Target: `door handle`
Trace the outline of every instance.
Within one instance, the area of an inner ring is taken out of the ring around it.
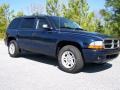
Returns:
[[[18,31],[17,33],[17,37],[19,37],[20,36]]]

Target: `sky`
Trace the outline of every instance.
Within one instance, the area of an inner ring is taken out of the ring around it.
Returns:
[[[39,4],[41,8],[42,6],[43,15],[45,12],[45,10],[46,0],[0,0],[0,4],[4,3],[8,3],[10,6],[11,11],[13,8],[15,12],[23,10],[21,11],[24,11],[24,13],[29,15],[30,11],[30,6],[34,4],[38,6]],[[87,0],[88,3],[90,8],[90,11],[95,11],[93,12],[98,11],[103,8],[104,8],[105,0]],[[67,0],[62,0],[65,1]]]

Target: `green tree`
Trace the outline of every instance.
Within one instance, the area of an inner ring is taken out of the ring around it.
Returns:
[[[11,19],[15,19],[13,18],[24,16],[24,15],[23,11],[19,11],[16,13],[11,14]]]
[[[0,38],[3,38],[5,31],[8,25],[11,21],[13,19],[16,17],[21,16],[23,16],[25,14],[21,11],[20,11],[15,14],[14,10],[10,10],[10,8],[9,4],[3,3],[5,4],[1,4],[0,7]]]
[[[8,24],[8,17],[7,17],[9,6],[8,4],[4,4],[0,5],[0,33],[4,33],[6,28]]]
[[[120,24],[120,2],[119,4],[120,0],[106,0],[105,7],[105,9],[102,9],[100,12],[104,19],[104,23],[105,21],[104,25],[105,33],[114,35],[115,36],[120,37],[120,26],[119,28]]]
[[[61,5],[59,1],[59,0],[47,0],[46,9],[48,15],[59,16],[61,15],[60,11],[61,13],[60,6]]]
[[[83,28],[87,30],[93,32],[91,31],[96,31],[98,26],[98,21],[95,17],[95,14],[94,13],[89,11],[89,7],[87,1],[85,0],[68,0],[68,5],[66,6],[67,5],[63,5],[63,15],[67,18],[72,20],[76,22]]]
[[[67,4],[60,3],[61,0],[47,0],[46,8],[47,12],[48,15],[61,16],[65,17],[72,20],[73,21],[77,22],[81,27],[91,32],[96,31],[102,32],[100,29],[102,26],[101,27],[99,19],[96,18],[94,12],[90,12],[89,9],[89,8],[88,4],[86,0],[67,0]]]

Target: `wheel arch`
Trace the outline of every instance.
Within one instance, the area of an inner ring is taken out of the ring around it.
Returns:
[[[59,50],[63,47],[67,45],[72,45],[78,48],[81,52],[82,54],[82,45],[80,43],[73,41],[64,41],[66,40],[58,42],[56,49],[56,57],[58,54]]]
[[[11,40],[16,40],[16,38],[14,37],[8,37],[7,42],[7,46],[8,46]]]

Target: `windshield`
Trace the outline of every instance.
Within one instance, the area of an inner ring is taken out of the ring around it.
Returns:
[[[56,28],[59,29],[63,28],[73,30],[82,30],[80,26],[76,23],[65,18],[59,17],[52,17],[52,20],[55,25]]]

